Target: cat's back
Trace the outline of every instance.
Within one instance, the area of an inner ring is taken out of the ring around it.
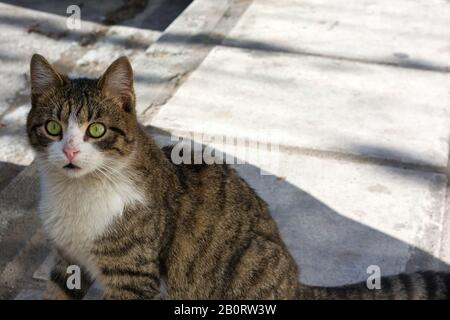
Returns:
[[[297,267],[281,239],[278,229],[268,210],[268,206],[244,180],[239,176],[235,170],[227,165],[200,163],[202,164],[182,164],[173,166],[183,191],[176,221],[176,230],[171,251],[167,262],[169,295],[173,298],[181,297],[198,298],[274,298],[293,297],[297,289]],[[168,147],[162,149],[170,160],[172,148]]]

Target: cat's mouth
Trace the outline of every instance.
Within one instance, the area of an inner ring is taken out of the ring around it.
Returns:
[[[70,163],[66,165],[62,168],[72,170],[77,170],[81,169],[81,168],[77,166],[72,163]]]

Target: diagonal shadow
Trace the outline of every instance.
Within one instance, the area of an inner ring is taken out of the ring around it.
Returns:
[[[280,53],[302,55],[328,59],[348,61],[366,64],[376,64],[409,69],[414,69],[426,71],[433,71],[446,73],[450,72],[450,68],[447,66],[439,65],[423,59],[414,59],[409,57],[401,59],[397,57],[388,57],[379,60],[342,56],[308,50],[304,50],[281,45],[272,44],[260,41],[250,40],[244,40],[228,37],[226,39],[212,34],[198,34],[193,37],[191,35],[180,33],[166,33],[158,41],[162,43],[174,43],[190,41],[192,43],[205,45],[215,45],[233,48],[245,49],[271,53]]]
[[[0,161],[0,193],[3,188],[7,186],[10,181],[25,168],[25,166],[19,165],[9,162]]]
[[[158,31],[164,31],[187,7],[193,0],[113,0],[97,2],[93,1],[52,0],[2,0],[1,2],[33,10],[40,11],[64,17],[70,16],[66,12],[67,8],[72,5],[77,5],[80,7],[82,20],[107,25],[122,25]],[[137,21],[132,20],[144,12],[148,14]],[[152,6],[151,10],[147,13],[145,9],[150,6]]]
[[[417,181],[422,181],[423,173],[425,172],[448,175],[448,167],[437,167],[424,163],[424,160],[411,153],[385,146],[365,144],[355,144],[349,146],[349,148],[357,154],[369,154],[374,157],[376,157],[375,162],[379,159],[384,159],[378,161],[389,163],[387,166],[381,166],[384,170],[398,174],[401,173],[405,173],[405,171],[395,170],[395,168],[404,168],[415,169],[408,171],[408,174],[404,174],[403,176],[409,179],[414,179]]]

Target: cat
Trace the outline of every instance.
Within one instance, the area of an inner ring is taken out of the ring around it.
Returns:
[[[171,147],[160,149],[137,121],[132,67],[125,56],[114,61],[99,79],[72,78],[59,73],[41,56],[35,53],[31,60],[31,109],[27,119],[27,131],[30,143],[35,150],[41,185],[41,195],[39,210],[45,229],[55,249],[56,259],[45,294],[46,299],[81,299],[95,278],[104,286],[104,299],[160,299],[161,279],[165,279],[169,299],[437,299],[448,298],[450,294],[450,277],[447,273],[425,272],[385,277],[381,278],[381,290],[368,290],[365,282],[338,287],[313,287],[300,284],[298,268],[282,239],[266,204],[234,170],[226,165],[188,164],[176,165],[170,161]],[[79,265],[82,271],[82,284],[79,290],[67,289],[67,268],[71,265]]]

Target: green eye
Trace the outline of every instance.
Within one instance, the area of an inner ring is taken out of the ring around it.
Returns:
[[[61,134],[62,128],[60,124],[57,121],[53,120],[49,120],[46,125],[46,129],[48,133],[49,134],[53,136],[57,136]]]
[[[92,123],[88,128],[88,132],[91,137],[95,138],[99,138],[105,134],[106,129],[104,125],[100,123]]]

